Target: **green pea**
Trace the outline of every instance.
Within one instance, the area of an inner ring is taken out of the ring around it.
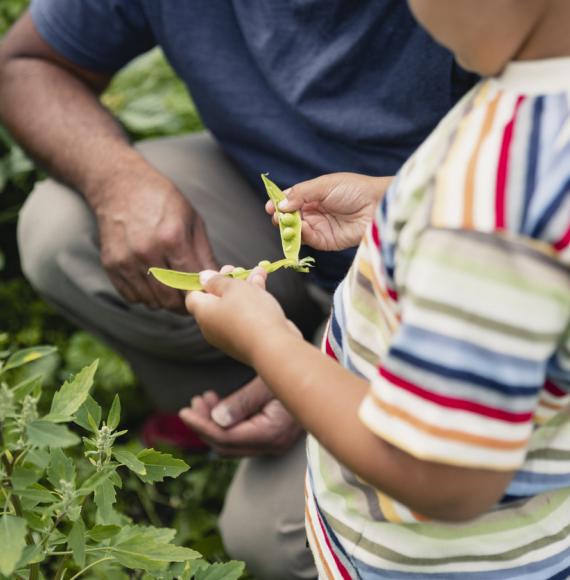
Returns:
[[[232,276],[231,277],[235,278],[242,277],[247,271],[245,268],[241,267],[235,267],[230,274]]]
[[[263,268],[266,270],[268,270],[271,266],[271,262],[267,260],[263,260],[258,263],[258,266]]]
[[[280,223],[287,227],[291,227],[295,225],[297,220],[296,220],[294,215],[291,213],[281,213],[280,218]]]
[[[288,241],[286,242],[293,240],[296,234],[295,229],[292,227],[287,227],[283,229],[281,233],[283,240]]]

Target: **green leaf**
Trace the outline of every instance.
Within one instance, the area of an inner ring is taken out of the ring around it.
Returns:
[[[35,375],[20,382],[11,390],[14,395],[14,400],[18,402],[24,399],[25,396],[35,391],[37,392],[41,389],[42,383],[42,379],[41,375]]]
[[[29,363],[54,354],[58,350],[54,347],[50,346],[40,346],[36,347],[28,348],[17,351],[9,358],[4,367],[0,370],[0,374],[9,370],[17,368]]]
[[[114,525],[95,525],[92,529],[88,530],[87,535],[88,538],[98,543],[115,536],[121,531],[121,527]]]
[[[109,549],[110,553],[125,567],[133,569],[142,569],[152,573],[163,570],[172,562],[182,562],[202,557],[199,553],[191,549],[177,546],[170,543],[174,531],[142,526],[129,526],[123,530]]]
[[[115,467],[111,466],[105,468],[100,471],[96,472],[88,478],[82,483],[78,492],[81,495],[86,495],[94,491],[101,485],[106,481],[109,480],[115,471]]]
[[[64,426],[41,420],[37,420],[28,425],[27,430],[28,441],[34,446],[40,448],[53,447],[67,447],[75,445],[80,441],[79,437]]]
[[[107,479],[95,488],[94,501],[98,508],[99,521],[104,524],[115,524],[117,516],[113,507],[116,501],[116,493],[113,483]]]
[[[17,569],[23,568],[32,564],[41,562],[45,559],[45,555],[41,547],[36,544],[26,546],[23,552],[22,556],[18,562]]]
[[[19,464],[13,470],[11,480],[12,487],[16,490],[21,490],[37,482],[43,474],[43,470],[31,465],[23,465]]]
[[[85,368],[76,375],[72,381],[66,381],[60,389],[54,395],[50,411],[44,420],[54,422],[65,422],[70,420],[87,399],[94,380],[94,376],[99,362],[95,360],[92,364]]]
[[[79,409],[75,415],[74,422],[86,430],[92,432],[96,432],[100,424],[102,415],[102,410],[99,404],[90,396],[88,396],[85,402]]]
[[[48,479],[56,489],[61,486],[61,481],[73,482],[75,478],[75,468],[73,460],[65,455],[63,451],[59,448],[52,448],[50,451],[50,462],[47,473],[48,475]]]
[[[198,570],[194,577],[195,580],[238,580],[244,572],[245,568],[245,564],[243,562],[233,561],[225,563],[217,563]]]
[[[67,545],[72,551],[75,562],[82,568],[85,564],[85,527],[82,520],[78,519],[74,524],[67,538]]]
[[[24,489],[19,490],[18,493],[19,497],[23,500],[28,500],[34,502],[34,504],[43,503],[53,503],[58,501],[58,497],[45,487],[40,484],[36,483]]]
[[[9,576],[13,573],[26,545],[26,536],[27,530],[26,521],[22,518],[6,515],[0,516],[0,546],[2,547],[0,551],[0,573],[5,576]]]
[[[147,471],[144,463],[137,458],[134,454],[127,450],[123,449],[113,449],[113,455],[118,462],[127,467],[132,471],[138,475],[143,476],[147,474]]]
[[[169,454],[165,453],[161,453],[152,449],[145,449],[138,453],[137,458],[146,466],[146,475],[139,476],[144,482],[149,483],[159,482],[163,481],[165,477],[170,477],[174,478],[185,472],[189,469],[189,465],[182,460],[173,457]]]
[[[111,408],[108,415],[107,422],[107,426],[113,430],[115,430],[119,425],[121,413],[121,406],[119,396],[115,395]]]

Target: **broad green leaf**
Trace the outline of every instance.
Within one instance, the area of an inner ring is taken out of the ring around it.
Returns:
[[[36,483],[24,489],[18,490],[18,496],[23,500],[28,500],[34,502],[34,504],[43,503],[51,504],[58,501],[58,497],[45,487],[40,484]]]
[[[110,479],[114,473],[115,468],[111,466],[105,468],[100,471],[96,472],[84,481],[81,485],[78,493],[81,495],[86,495],[93,492],[101,485],[106,481]]]
[[[4,366],[0,371],[0,374],[9,370],[11,370],[53,354],[58,350],[54,347],[50,346],[39,346],[37,347],[28,348],[17,351],[9,358]]]
[[[111,408],[108,415],[107,422],[108,427],[114,430],[119,426],[120,419],[121,413],[121,406],[119,396],[115,395]]]
[[[23,553],[17,565],[17,569],[20,569],[30,565],[31,564],[42,562],[45,558],[45,554],[40,546],[36,544],[32,545],[29,545],[24,548]]]
[[[98,543],[115,536],[121,531],[121,527],[114,525],[96,525],[91,529],[87,531],[87,537],[92,540]]]
[[[138,453],[137,458],[146,466],[146,475],[139,475],[144,482],[149,483],[159,482],[163,481],[165,477],[170,477],[174,478],[187,471],[190,467],[183,460],[172,457],[170,454],[158,452],[152,449],[145,449]]]
[[[123,449],[114,449],[113,454],[114,458],[120,463],[125,466],[138,475],[143,476],[147,474],[147,471],[144,463],[137,458],[134,454],[127,450]]]
[[[75,468],[73,460],[65,455],[63,451],[59,448],[52,448],[50,451],[50,463],[47,471],[48,479],[56,489],[61,487],[61,481],[73,482],[75,478]]]
[[[202,557],[199,553],[191,549],[177,546],[169,543],[172,535],[170,530],[165,530],[149,527],[133,526],[125,529],[109,549],[110,553],[124,566],[133,569],[142,569],[152,573],[165,569],[170,562],[182,562]]]
[[[98,510],[99,521],[103,524],[112,524],[116,523],[117,516],[113,507],[116,501],[116,493],[112,482],[107,479],[95,488],[94,500]]]
[[[85,536],[85,527],[82,520],[78,519],[74,524],[68,536],[67,541],[68,546],[72,551],[75,562],[82,568],[85,564],[85,545],[86,541]]]
[[[218,563],[210,565],[207,567],[199,569],[194,576],[195,580],[238,580],[243,574],[245,567],[244,562],[231,561],[226,563]]]
[[[28,440],[33,446],[41,448],[54,447],[67,447],[75,445],[80,441],[79,437],[70,431],[67,427],[42,420],[37,420],[28,425],[27,430]]]
[[[40,449],[32,449],[26,456],[26,463],[30,463],[42,469],[46,469],[48,467],[50,460],[50,455],[48,450]]]
[[[12,487],[16,490],[20,490],[38,482],[43,473],[43,470],[28,464],[24,465],[18,464],[13,470],[11,480]]]
[[[99,404],[90,396],[88,396],[85,402],[79,409],[75,415],[74,422],[86,430],[94,432],[97,431],[101,421],[102,414],[102,410]],[[90,416],[92,420],[88,420]]]
[[[44,420],[55,422],[65,422],[70,420],[87,399],[94,380],[94,376],[99,362],[95,360],[92,364],[86,367],[75,376],[73,380],[65,382],[61,388],[54,395],[50,411]]]
[[[8,515],[4,515],[0,517],[0,573],[5,576],[9,576],[13,573],[26,545],[26,521],[21,518]]]
[[[35,391],[38,395],[41,389],[42,383],[42,378],[40,375],[36,375],[22,381],[15,386],[12,390],[16,402],[23,400],[25,396]]]

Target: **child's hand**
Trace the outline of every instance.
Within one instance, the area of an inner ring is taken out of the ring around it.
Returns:
[[[296,185],[285,192],[287,200],[281,203],[279,209],[283,211],[291,211],[300,210],[302,215],[302,237],[304,243],[316,249],[328,251],[339,250],[358,245],[372,217],[377,204],[390,184],[392,177],[373,177],[352,173],[336,173],[319,177]],[[266,205],[266,211],[276,219],[273,203],[269,201]]]
[[[251,365],[253,354],[260,341],[269,340],[279,332],[294,333],[301,338],[301,333],[286,317],[281,307],[274,297],[265,290],[267,273],[262,267],[253,269],[247,281],[229,278],[212,271],[201,272],[201,281],[206,292],[189,292],[186,298],[186,307],[196,320],[208,342],[243,363]],[[222,268],[221,273],[231,272],[232,266]]]

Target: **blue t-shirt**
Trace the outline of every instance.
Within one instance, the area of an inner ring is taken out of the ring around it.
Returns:
[[[264,195],[258,175],[266,171],[282,187],[329,172],[352,171],[375,175],[393,175],[475,79],[456,66],[450,53],[433,42],[416,24],[403,0],[164,0],[32,0],[31,13],[39,33],[56,50],[76,64],[97,71],[114,72],[136,56],[159,44],[173,67],[188,86],[204,122],[253,185]],[[323,255],[310,251],[318,259],[317,280],[331,290],[350,264],[352,252]]]

